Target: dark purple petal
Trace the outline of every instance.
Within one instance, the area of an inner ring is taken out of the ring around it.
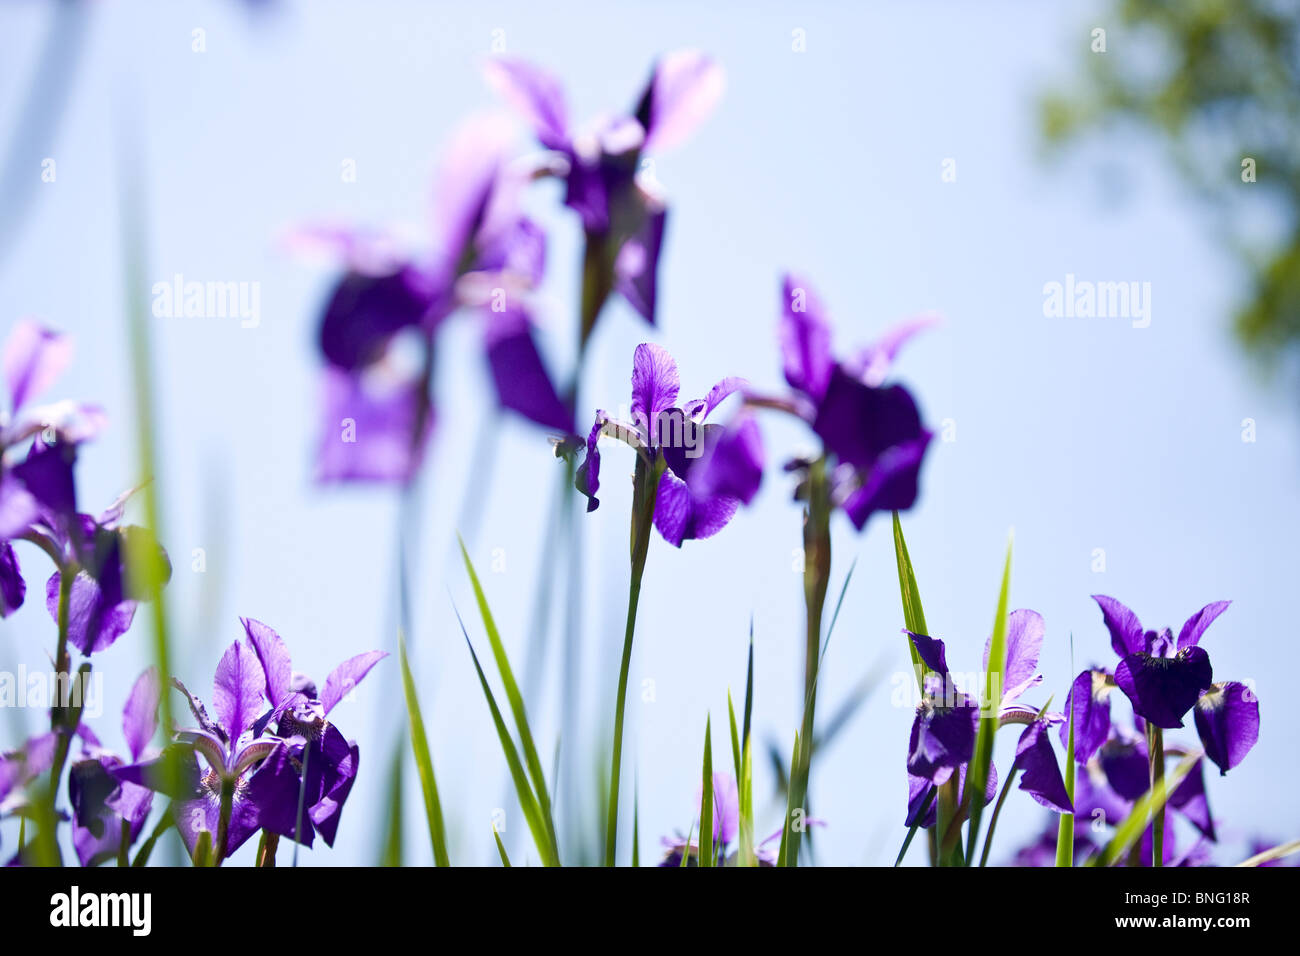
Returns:
[[[748,505],[761,485],[764,456],[761,434],[753,415],[743,414],[725,428],[716,441],[707,447],[705,455],[693,471],[692,480],[696,485],[699,494],[712,497],[719,496],[735,498]]]
[[[0,618],[6,617],[24,603],[26,586],[14,549],[8,541],[0,541]]]
[[[666,209],[653,204],[645,210],[640,228],[625,240],[619,249],[614,264],[614,287],[645,320],[652,325],[656,324],[657,272],[666,224]]]
[[[1023,774],[1018,788],[1026,791],[1039,803],[1059,813],[1073,813],[1073,808],[1052,747],[1047,722],[1036,720],[1025,729],[1018,742],[1014,768],[1019,768]]]
[[[1149,789],[1150,773],[1148,752],[1142,737],[1116,734],[1100,749],[1098,759],[1101,768],[1111,789],[1122,798],[1131,801],[1138,799]]]
[[[323,481],[361,481],[406,482],[415,474],[423,458],[435,421],[423,381],[373,381],[370,376],[358,376],[328,367],[325,372],[324,429],[317,456],[318,478]]]
[[[876,388],[865,385],[836,367],[832,373],[823,399],[819,406],[813,428],[840,461],[848,463],[861,472],[867,473],[887,450],[902,446],[911,446],[926,436],[915,402],[906,389],[898,385]]]
[[[1209,807],[1204,782],[1204,760],[1198,760],[1194,768],[1180,783],[1169,796],[1168,805],[1181,813],[1208,839],[1212,841],[1218,840]]]
[[[356,273],[345,274],[331,292],[320,326],[319,345],[327,361],[341,370],[356,371],[379,360],[393,335],[405,328],[419,325],[438,296],[420,272],[408,267],[391,274],[377,277]]]
[[[914,504],[919,492],[919,472],[926,451],[932,438],[931,432],[924,432],[916,439],[888,449],[880,456],[860,487],[845,500],[843,507],[857,529],[862,529],[871,515],[878,512],[907,510]]]
[[[329,773],[323,775],[320,796],[312,802],[308,812],[311,820],[328,846],[333,846],[341,816],[343,806],[352,788],[358,770],[359,750],[354,744],[348,744],[331,724],[315,751],[321,754]]]
[[[1145,653],[1130,654],[1121,661],[1115,672],[1116,683],[1130,699],[1135,713],[1163,729],[1183,727],[1182,718],[1195,703],[1202,692],[1212,685],[1212,667],[1204,649],[1194,646],[1178,652],[1176,656],[1167,658],[1155,657]]]
[[[670,149],[685,140],[711,113],[722,93],[724,86],[724,76],[721,66],[702,53],[694,50],[680,50],[664,55],[656,65],[651,79],[637,108],[637,118],[645,130],[645,151]]]
[[[133,761],[139,760],[157,729],[161,687],[157,670],[152,667],[143,672],[134,683],[126,701],[123,716],[124,735]]]
[[[1080,821],[1080,829],[1084,819],[1091,823],[1099,820],[1109,826],[1117,826],[1131,812],[1131,801],[1127,800],[1114,791],[1098,762],[1091,762],[1080,769],[1075,784],[1074,804],[1076,819]]]
[[[633,369],[631,411],[634,422],[640,427],[644,428],[647,435],[653,435],[661,414],[676,406],[679,390],[679,376],[675,361],[665,349],[655,344],[644,343],[636,346]]]
[[[1190,617],[1184,624],[1179,633],[1177,645],[1178,650],[1197,645],[1204,632],[1213,621],[1229,607],[1231,601],[1219,601],[1207,605]]]
[[[254,619],[240,617],[250,644],[265,677],[264,691],[266,698],[273,707],[278,707],[290,690],[290,685],[293,675],[292,663],[289,651],[282,638],[270,627]]]
[[[101,587],[100,583],[83,571],[78,573],[72,583],[69,605],[68,632],[69,642],[87,656],[110,646],[131,626],[136,606],[134,601],[113,601]],[[56,571],[46,583],[47,608],[53,620],[58,621],[60,575]]]
[[[303,813],[303,828],[300,836],[297,827],[301,776],[290,755],[288,747],[281,745],[274,750],[251,776],[242,795],[245,802],[256,808],[258,826],[309,847],[314,842],[314,831],[304,806]]]
[[[559,396],[533,339],[531,318],[522,306],[515,305],[500,313],[485,310],[487,355],[498,397],[503,406],[542,426],[567,434],[573,430],[573,415]]]
[[[226,650],[218,664],[215,676],[212,705],[218,721],[228,734],[232,747],[244,731],[250,728],[262,709],[261,703],[266,685],[266,678],[256,654],[244,644],[236,641]]]
[[[1148,651],[1142,626],[1136,614],[1116,599],[1103,595],[1091,595],[1102,611],[1105,624],[1110,634],[1112,647],[1117,655],[1122,658],[1128,655]]]
[[[1257,741],[1259,729],[1259,712],[1258,699],[1251,688],[1239,682],[1230,681],[1213,685],[1197,702],[1194,717],[1197,730],[1208,757],[1219,767],[1222,775],[1239,764]]]
[[[904,825],[908,827],[915,825],[922,807],[926,807],[925,816],[921,819],[920,826],[925,829],[934,826],[937,819],[937,792],[932,799],[930,795],[935,785],[927,778],[914,775],[908,772],[908,805]],[[927,797],[930,803],[926,806]]]
[[[1113,687],[1109,673],[1103,669],[1090,669],[1081,673],[1072,684],[1067,700],[1073,711],[1075,742],[1075,758],[1078,763],[1086,763],[1108,739],[1111,726],[1109,694]],[[1068,721],[1060,727],[1062,745],[1067,746],[1069,727]]]
[[[903,631],[908,634],[922,661],[928,670],[945,677],[949,674],[946,662],[945,646],[942,640],[908,631]]]
[[[55,515],[68,518],[76,514],[76,499],[73,469],[77,455],[77,448],[74,443],[61,441],[46,445],[38,439],[24,461],[12,469],[12,473],[22,484],[35,500]]]
[[[6,540],[18,537],[27,532],[30,527],[40,516],[40,505],[19,479],[6,471],[0,478],[0,539]]]
[[[320,700],[324,713],[328,714],[368,673],[378,662],[387,656],[387,652],[374,650],[354,656],[336,667],[327,677]]]
[[[785,378],[790,385],[818,401],[822,399],[830,380],[834,365],[831,355],[831,330],[819,299],[807,284],[791,275],[785,275],[783,282],[783,299],[779,335]]]
[[[952,705],[926,699],[919,708],[911,730],[907,767],[909,773],[940,783],[946,780],[954,770],[972,757],[980,710],[965,694],[955,693],[956,702]]]
[[[43,391],[66,369],[72,357],[72,338],[43,327],[31,319],[22,319],[14,327],[5,343],[2,362],[10,396],[10,415],[16,413],[26,401]]]
[[[654,516],[654,524],[666,541],[676,547],[680,547],[683,540],[708,538],[722,529],[734,515],[739,506],[739,499],[720,496],[712,497],[695,494],[687,482],[677,477],[672,470],[665,470],[658,484]]]
[[[1041,683],[1042,678],[1037,669],[1045,632],[1045,624],[1042,616],[1035,611],[1027,609],[1018,609],[1009,614],[1006,635],[1006,666],[1002,683],[1003,693],[1001,706],[1005,707],[1015,701],[1028,689]],[[992,635],[989,636],[984,649],[983,668],[986,675],[989,669],[989,657]]]
[[[583,463],[575,472],[575,487],[588,498],[587,513],[597,510],[599,504],[597,493],[599,489],[600,456],[598,446],[598,439],[606,418],[604,411],[598,411],[595,422],[590,430],[586,443],[586,455]]]
[[[568,116],[562,87],[558,79],[547,71],[521,60],[505,57],[492,57],[485,66],[485,75],[490,85],[517,111],[530,123],[541,143],[549,149],[564,150],[568,141]]]

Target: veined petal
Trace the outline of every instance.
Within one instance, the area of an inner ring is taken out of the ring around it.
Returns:
[[[256,654],[247,646],[236,641],[226,650],[218,664],[215,677],[212,702],[217,719],[229,736],[232,750],[240,735],[252,726],[259,714],[266,685],[266,678]]]
[[[1213,685],[1197,701],[1194,718],[1198,733],[1208,756],[1220,769],[1221,775],[1238,765],[1256,743],[1259,729],[1259,712],[1258,699],[1251,688],[1239,682],[1230,681]]]
[[[1002,682],[1003,692],[1001,705],[1005,707],[1015,701],[1028,689],[1041,683],[1043,678],[1037,671],[1045,630],[1044,620],[1038,612],[1027,609],[1018,609],[1009,614],[1006,635],[1006,667]],[[983,671],[988,674],[991,634],[984,648]]]
[[[282,638],[272,628],[252,618],[240,618],[253,651],[256,655],[265,677],[265,695],[272,707],[278,707],[289,692],[293,673],[292,663],[289,651]]]
[[[355,656],[337,666],[327,677],[320,700],[324,713],[328,714],[339,702],[345,698],[379,661],[388,656],[387,651],[373,650]]]
[[[661,476],[656,493],[654,524],[666,541],[676,547],[680,547],[683,540],[708,538],[722,529],[734,515],[739,506],[739,499],[720,496],[709,497],[693,493],[688,484],[668,468]]]
[[[82,570],[73,580],[69,603],[68,632],[69,642],[87,656],[108,647],[130,627],[136,607],[135,601],[125,600],[114,601],[94,578]],[[56,571],[46,583],[46,606],[52,618],[57,622],[60,586],[60,574]]]
[[[1093,600],[1098,604],[1102,611],[1105,624],[1110,634],[1112,647],[1117,655],[1122,658],[1130,654],[1142,653],[1147,651],[1143,628],[1136,614],[1116,599],[1103,595],[1092,595]]]
[[[676,405],[679,391],[679,375],[675,361],[665,349],[655,344],[644,343],[637,346],[634,355],[631,410],[632,418],[638,426],[645,428],[645,435],[654,435],[659,416]]]
[[[1183,726],[1182,718],[1212,682],[1212,669],[1207,653],[1196,645],[1180,651],[1173,657],[1154,657],[1145,653],[1130,654],[1121,661],[1115,672],[1116,683],[1130,699],[1135,713],[1162,728],[1177,728]]]

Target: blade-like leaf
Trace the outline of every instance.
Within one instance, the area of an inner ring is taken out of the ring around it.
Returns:
[[[1269,862],[1280,859],[1300,851],[1300,840],[1294,840],[1274,847],[1255,855],[1236,865],[1238,867],[1256,867]]]
[[[913,839],[929,811],[930,807],[933,803],[937,793],[937,788],[931,786],[909,830],[897,856],[894,867],[900,866]]]
[[[410,726],[412,747],[422,788],[431,842],[436,866],[450,866],[446,847],[445,828],[428,741],[408,660],[404,633],[399,632],[399,653],[404,691]]]
[[[741,769],[741,753],[740,740],[733,703],[729,689],[727,695],[730,736],[733,760],[733,771],[739,784]]]
[[[471,581],[479,611],[486,631],[521,742],[528,771],[551,846],[552,856],[558,859],[558,843],[555,832],[550,801],[545,778],[527,718],[525,704],[516,682],[504,647],[477,574],[463,542],[458,538],[463,559]]]
[[[788,866],[787,857],[787,848],[789,844],[795,810],[793,788],[790,788],[790,792],[787,798],[787,806],[778,853],[778,866],[783,867]],[[796,730],[794,746],[790,764],[789,779],[793,779],[799,756],[799,734]]]
[[[974,856],[981,817],[985,802],[985,787],[992,759],[994,736],[997,728],[1005,671],[1010,576],[1014,535],[1009,538],[1002,579],[983,689],[987,698],[982,704],[982,712],[966,788],[970,807],[965,860],[968,866]]]
[[[893,512],[893,531],[900,590],[905,626],[910,632],[929,635],[920,599],[913,567],[903,534],[898,513]],[[909,638],[907,645],[920,690],[923,674],[922,663],[915,647]]]
[[[704,746],[702,794],[700,816],[700,867],[710,867],[714,866],[714,846],[713,841],[715,829],[714,824],[715,812],[714,803],[711,740],[711,718],[706,718],[706,733]]]
[[[455,612],[460,625],[485,697],[497,732],[501,748],[506,760],[526,822],[545,866],[555,866],[559,864],[548,831],[542,818],[537,800],[529,784],[527,776],[468,635],[458,611]]]
[[[495,826],[493,826],[492,830],[496,847],[504,868],[510,868],[511,864],[508,855]]]

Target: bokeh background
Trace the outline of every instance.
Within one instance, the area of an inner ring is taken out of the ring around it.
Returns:
[[[113,424],[80,459],[79,497],[92,511],[136,480],[121,218],[124,163],[142,188],[149,282],[186,279],[260,282],[262,320],[153,318],[165,541],[177,570],[168,591],[177,675],[206,697],[215,663],[247,614],[273,625],[288,642],[298,668],[321,678],[341,659],[374,646],[396,652],[398,494],[391,489],[321,488],[312,479],[322,383],[313,335],[331,270],[285,253],[283,231],[307,220],[424,227],[431,170],[448,131],[471,111],[500,107],[480,77],[494,40],[562,75],[576,117],[631,107],[657,53],[689,45],[713,53],[728,72],[724,101],[694,138],[655,166],[672,204],[660,280],[660,328],[649,329],[620,301],[601,318],[579,414],[627,402],[632,348],[660,341],[678,358],[686,397],[733,373],[776,388],[781,374],[775,335],[781,272],[803,272],[830,308],[841,350],[866,342],[903,315],[937,309],[947,321],[909,346],[899,367],[932,426],[950,425],[925,466],[922,499],[904,523],[932,633],[945,639],[955,671],[976,670],[990,628],[1007,531],[1016,529],[1011,603],[1045,615],[1044,688],[1060,705],[1073,672],[1112,657],[1092,592],[1120,597],[1150,626],[1175,626],[1212,599],[1235,601],[1206,637],[1217,675],[1255,681],[1262,703],[1260,744],[1241,767],[1208,783],[1224,841],[1220,862],[1244,858],[1247,839],[1296,837],[1297,744],[1287,717],[1300,657],[1294,624],[1300,461],[1294,393],[1241,350],[1231,322],[1254,279],[1216,239],[1221,216],[1176,170],[1160,137],[1138,123],[1102,128],[1065,150],[1046,149],[1040,107],[1045,90],[1080,90],[1094,27],[1108,28],[1108,59],[1154,55],[1098,2],[873,4],[180,3],[9,3],[0,8],[0,129],[8,179],[0,188],[0,328],[30,314],[76,335],[77,354],[56,395],[102,402]],[[531,847],[451,603],[482,642],[464,573],[451,548],[467,487],[485,480],[486,507],[468,542],[519,671],[557,467],[544,434],[496,411],[472,323],[457,321],[443,342],[436,384],[441,426],[420,484],[411,573],[412,649],[456,863],[494,864],[490,820],[500,807],[516,863]],[[643,861],[693,820],[705,716],[725,728],[727,689],[743,697],[750,619],[755,639],[755,738],[787,754],[800,719],[803,593],[794,565],[801,518],[786,478],[774,467],[755,504],[711,541],[651,545],[631,679],[623,847],[627,851],[635,772]],[[869,695],[813,765],[814,859],[833,864],[891,863],[903,836],[910,679],[889,525],[877,517],[862,535],[837,517],[832,594],[858,561],[820,678],[821,721],[866,687]],[[611,447],[602,509],[581,519],[585,540],[580,731],[560,786],[565,843],[593,846],[626,597],[630,457]],[[335,716],[363,756],[335,849],[303,852],[303,864],[374,864],[387,829],[389,766],[405,720],[394,655]],[[551,240],[540,314],[548,360],[567,369],[575,322],[581,233],[552,185],[529,197]],[[1065,278],[1151,283],[1152,320],[1045,318],[1042,287]],[[54,627],[37,595],[48,570],[35,549],[19,545],[32,582],[26,607],[0,625],[0,670],[44,666]],[[105,675],[101,737],[120,744],[119,713],[133,677],[151,661],[144,615],[95,666]],[[545,753],[560,733],[560,636],[553,632],[531,715]],[[1003,814],[993,858],[1002,860],[1046,823],[1047,812],[1015,793]],[[51,29],[66,30],[68,54],[35,115],[26,107]],[[406,774],[404,859],[431,861],[413,766]],[[773,767],[756,761],[758,832],[779,826]],[[809,435],[768,418],[764,438],[774,463],[805,448]],[[1232,222],[1248,231],[1274,229],[1287,210],[1251,198]],[[0,719],[6,747],[43,723],[43,713],[10,709]],[[500,431],[489,480],[469,473],[481,430]],[[40,182],[44,157],[57,160],[57,181]]]

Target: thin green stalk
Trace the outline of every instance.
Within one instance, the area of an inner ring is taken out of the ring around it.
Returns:
[[[298,863],[298,856],[303,830],[306,791],[308,776],[308,769],[311,746],[303,748],[303,758],[301,772],[300,790],[295,820],[295,836],[299,838],[294,841],[294,845],[291,862],[291,866],[296,868]]]
[[[221,787],[218,828],[215,846],[215,852],[211,861],[211,866],[220,866],[226,857],[227,853],[229,828],[232,814],[235,783],[234,779],[223,779]]]
[[[711,718],[706,718],[706,732],[702,772],[702,789],[700,813],[700,838],[699,867],[713,867],[715,863],[715,850],[713,840],[715,830],[714,823],[715,818],[712,768]]]
[[[276,856],[278,848],[279,835],[270,831],[263,830],[256,858],[256,867],[261,868],[276,868]]]
[[[1163,729],[1147,721],[1147,733],[1150,764],[1150,788],[1153,792],[1159,787],[1163,788],[1165,772]],[[1152,825],[1153,836],[1152,867],[1163,867],[1163,849],[1165,816],[1163,802],[1155,809]]]
[[[1003,806],[1012,783],[1017,775],[1017,771],[1014,766],[1004,783],[998,796],[985,838],[979,863],[979,867],[986,867],[991,848],[993,835]]]
[[[1056,867],[1072,867],[1074,859],[1074,813],[1062,814],[1059,822],[1056,855]],[[1068,701],[1069,719],[1066,753],[1065,784],[1067,795],[1073,807],[1076,769],[1074,710],[1073,703],[1074,689],[1072,684]],[[1071,672],[1073,672],[1073,648],[1071,635]]]
[[[639,597],[653,521],[656,489],[663,470],[662,460],[652,463],[638,453],[634,483],[633,511],[631,533],[631,572],[625,633],[617,691],[605,844],[605,866],[615,866],[622,744],[626,693]]]
[[[795,773],[792,778],[787,816],[803,809],[810,777],[814,733],[817,681],[821,650],[822,623],[831,567],[831,544],[829,526],[831,508],[829,487],[823,457],[811,465],[808,480],[808,508],[804,531],[804,585],[806,613],[804,684],[805,705],[800,734],[800,747]],[[797,866],[801,831],[794,830],[786,850],[789,866]]]

